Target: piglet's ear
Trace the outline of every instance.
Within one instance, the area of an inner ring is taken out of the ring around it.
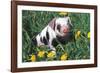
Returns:
[[[68,21],[68,24],[72,27],[73,27],[70,17],[67,17]]]
[[[53,18],[49,23],[48,25],[53,29],[55,30],[56,22],[55,24],[56,18]]]

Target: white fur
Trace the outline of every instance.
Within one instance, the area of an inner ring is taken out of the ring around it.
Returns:
[[[53,38],[56,38],[56,35],[53,29],[48,25],[41,31],[41,33],[40,34],[42,38],[45,36],[46,36],[46,31],[48,30],[50,38],[49,43],[50,45],[52,42]],[[39,33],[36,37],[38,44],[38,46],[44,45],[45,44],[40,41],[40,38]]]

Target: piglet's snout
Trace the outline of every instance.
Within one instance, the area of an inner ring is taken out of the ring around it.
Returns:
[[[69,32],[69,28],[67,27],[63,27],[63,33],[65,33]]]

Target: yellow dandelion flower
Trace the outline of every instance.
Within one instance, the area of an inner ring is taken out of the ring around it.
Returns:
[[[69,12],[60,12],[59,15],[64,15],[64,16],[69,14],[67,13]]]
[[[90,40],[90,33],[89,31],[87,36]]]
[[[36,56],[35,55],[31,55],[31,59],[29,59],[33,62],[37,61],[36,60]]]
[[[39,57],[44,57],[45,51],[39,51],[38,54]]]
[[[56,53],[53,51],[52,51],[46,55],[48,56],[46,57],[50,58],[54,58]]]
[[[81,33],[81,31],[77,31],[77,33],[75,35],[75,39],[79,38],[79,37]]]
[[[60,59],[63,60],[61,61],[67,60],[68,56],[67,54],[63,54]]]

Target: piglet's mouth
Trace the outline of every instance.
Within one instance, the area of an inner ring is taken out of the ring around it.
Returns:
[[[63,33],[63,36],[62,37],[68,36],[69,34],[69,32]]]
[[[72,32],[69,30],[65,32],[63,32],[64,35],[62,36],[67,36]]]
[[[62,37],[72,37],[73,32],[70,31],[65,33],[64,34]]]

